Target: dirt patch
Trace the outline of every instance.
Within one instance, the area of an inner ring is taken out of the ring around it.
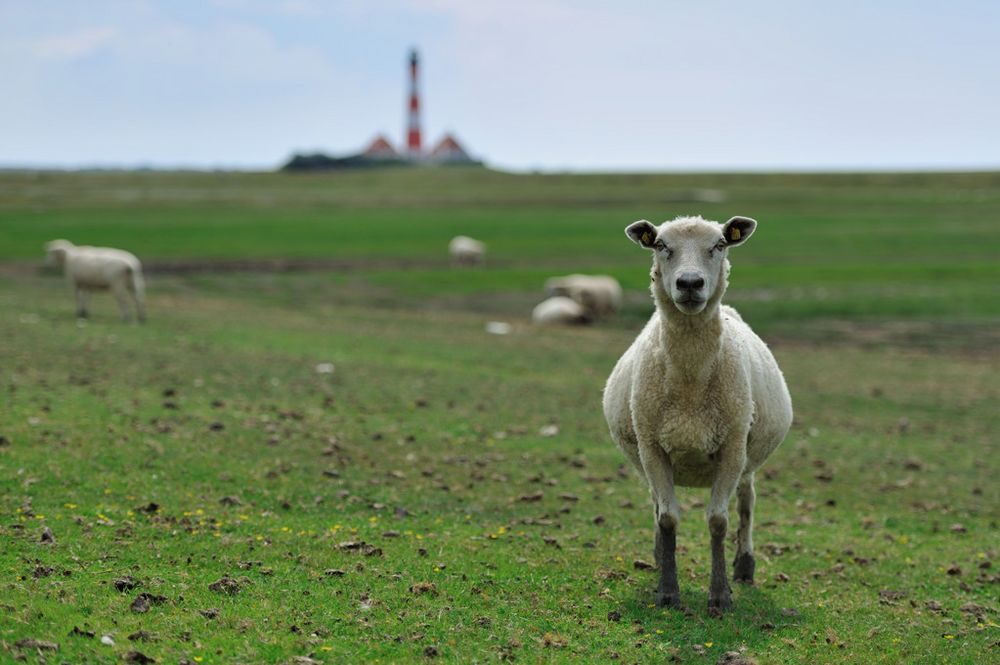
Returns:
[[[167,598],[164,596],[144,592],[137,595],[130,606],[131,610],[136,613],[147,613],[153,605],[161,605],[167,602]]]
[[[434,269],[447,267],[447,260],[424,260],[392,258],[367,257],[363,258],[249,258],[227,259],[160,259],[143,261],[144,270],[151,274],[224,273],[234,272],[283,273],[287,272],[322,271],[352,272],[366,270]]]
[[[248,579],[244,577],[238,579],[234,579],[228,576],[223,576],[222,578],[210,584],[208,588],[215,592],[230,595],[235,595],[239,593],[245,585],[249,583]]]
[[[152,274],[175,275],[201,273],[223,273],[242,272],[279,273],[313,271],[355,272],[361,270],[440,269],[450,267],[446,257],[436,260],[423,260],[387,257],[343,258],[269,258],[176,258],[142,259],[143,273]],[[56,274],[52,269],[44,267],[40,261],[29,260],[0,261],[0,275],[15,277],[36,274]]]
[[[142,582],[130,575],[127,575],[117,579],[113,583],[114,587],[120,592],[129,591],[141,586]]]
[[[31,638],[25,638],[15,642],[15,648],[27,650],[36,650],[40,651],[47,650],[58,650],[59,647],[57,643],[50,642]]]
[[[955,323],[939,321],[857,321],[822,319],[806,322],[794,331],[779,330],[766,335],[768,343],[792,346],[823,344],[842,344],[862,348],[878,348],[893,347],[920,350],[951,349],[977,356],[993,354],[1000,344],[1000,326],[983,323]]]

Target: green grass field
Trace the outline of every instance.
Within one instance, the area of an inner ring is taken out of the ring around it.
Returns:
[[[355,662],[718,662],[730,650],[764,663],[984,663],[1000,658],[997,413],[1000,306],[1000,174],[515,176],[477,169],[319,174],[0,174],[0,594],[0,661],[143,662],[133,651],[162,663]],[[734,251],[729,300],[770,343],[787,377],[797,411],[794,429],[758,478],[756,587],[734,588],[736,609],[718,620],[706,612],[709,555],[703,490],[679,490],[683,507],[678,559],[685,612],[652,608],[657,573],[634,565],[652,559],[652,517],[646,491],[611,443],[599,409],[602,383],[649,313],[648,257],[621,233],[637,217],[659,221],[684,213],[754,216],[761,226],[747,246]],[[131,248],[149,266],[150,320],[146,326],[123,326],[110,296],[93,297],[91,321],[78,325],[64,281],[37,268],[43,242],[54,238]],[[546,276],[594,270],[618,276],[629,293],[618,319],[588,328],[534,330],[527,320]],[[156,272],[177,262],[247,259],[329,259],[336,269],[287,272]],[[443,247],[458,232],[489,243],[488,265],[474,272],[449,269]],[[514,325],[507,337],[484,332],[490,319]],[[696,202],[703,187],[726,193],[722,203]]]

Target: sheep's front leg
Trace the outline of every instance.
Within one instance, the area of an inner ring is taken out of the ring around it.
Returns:
[[[639,442],[639,456],[655,506],[656,526],[655,557],[660,570],[660,579],[655,599],[657,607],[680,608],[680,597],[676,564],[676,532],[679,521],[679,509],[674,492],[673,470],[666,452],[656,443],[647,444]]]
[[[78,318],[88,318],[87,305],[87,291],[80,287],[75,287],[75,291],[77,307],[77,311],[76,314]]]
[[[737,491],[738,511],[740,520],[737,535],[736,555],[734,561],[734,581],[749,584],[754,584],[755,560],[753,554],[752,530],[755,499],[754,478],[753,473],[748,473],[741,478]]]
[[[709,611],[720,612],[732,608],[731,590],[727,578],[725,558],[725,539],[728,527],[728,505],[742,474],[747,459],[743,439],[726,444],[720,451],[719,465],[712,487],[707,517],[711,540],[711,549],[712,563],[708,603]]]

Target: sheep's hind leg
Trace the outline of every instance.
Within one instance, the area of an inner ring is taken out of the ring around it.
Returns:
[[[143,279],[140,274],[135,274],[129,286],[136,309],[137,320],[141,323],[146,322],[145,301],[145,287]]]
[[[755,500],[754,475],[750,473],[745,475],[741,480],[737,490],[738,510],[740,521],[737,534],[736,555],[734,561],[734,581],[753,585],[754,580],[755,566],[752,537],[753,515]]]
[[[87,292],[84,288],[77,287],[75,290],[77,309],[76,314],[77,318],[88,318],[87,305]]]
[[[129,300],[128,289],[124,284],[119,282],[113,285],[112,289],[115,297],[119,305],[123,322],[128,323],[131,318],[131,312]]]
[[[639,444],[639,454],[655,506],[656,524],[655,557],[660,570],[660,578],[655,600],[657,607],[680,608],[680,597],[676,564],[676,532],[679,521],[679,507],[676,501],[673,479],[673,470],[665,451],[657,444],[647,445]]]

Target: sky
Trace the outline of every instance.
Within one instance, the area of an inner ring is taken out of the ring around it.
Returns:
[[[424,142],[453,131],[472,153],[494,167],[515,170],[582,171],[1000,169],[1000,3],[993,0],[840,0],[836,2],[684,0],[139,0],[0,0],[0,166],[54,167],[275,168],[296,151],[346,154],[359,151],[379,132],[400,144],[405,120],[407,53],[412,46],[420,50]]]

